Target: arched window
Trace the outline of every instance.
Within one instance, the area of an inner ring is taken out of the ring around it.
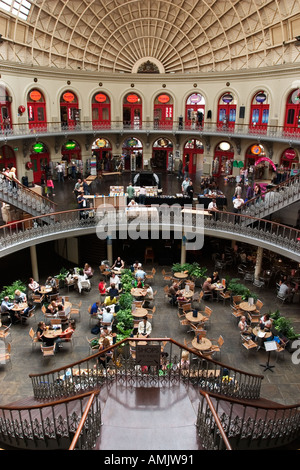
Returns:
[[[47,128],[46,105],[45,99],[43,94],[40,90],[36,89],[32,89],[27,96],[27,108],[28,116],[29,128],[35,128],[44,130]]]
[[[295,149],[291,148],[287,148],[281,155],[280,162],[280,167],[285,170],[297,170],[299,167],[299,157],[298,153]]]
[[[78,98],[74,92],[68,90],[64,92],[61,96],[60,100],[61,122],[62,128],[69,129],[74,129],[80,121],[80,111],[78,107]]]
[[[254,96],[251,104],[250,119],[249,125],[250,131],[258,129],[260,133],[267,130],[268,123],[269,119],[269,110],[268,97],[267,93],[261,90],[257,93]]]
[[[81,148],[77,141],[73,140],[67,140],[62,146],[61,150],[62,156],[62,160],[66,161],[66,162],[70,163],[73,161],[81,161],[82,158],[81,153]]]
[[[166,138],[159,138],[154,142],[153,147],[153,151],[152,155],[151,166],[154,171],[163,170],[167,170],[169,166],[170,161],[173,157],[173,142]]]
[[[167,129],[172,128],[173,124],[173,100],[170,95],[166,93],[162,93],[155,98],[154,105],[154,129]]]
[[[205,100],[202,95],[198,93],[194,93],[187,98],[185,110],[185,123],[186,127],[193,129],[200,128],[204,125],[205,107]]]
[[[195,139],[190,139],[185,143],[183,153],[183,167],[188,161],[189,169],[189,174],[192,175],[196,173],[196,171],[203,169],[203,159],[204,147],[203,143],[199,140]]]
[[[123,143],[122,148],[122,154],[124,161],[124,166],[125,170],[129,170],[133,171],[143,169],[143,147],[142,143],[137,137],[131,137],[126,139]]]
[[[3,130],[7,130],[7,131],[12,128],[12,124],[11,107],[12,98],[9,94],[8,90],[0,85],[0,128]]]
[[[93,157],[96,157],[96,164],[97,174],[99,173],[97,172],[108,171],[113,171],[115,170],[111,168],[111,164],[112,148],[111,144],[107,139],[103,138],[97,138],[93,143],[91,148],[92,148]]]
[[[93,95],[92,101],[92,117],[93,129],[106,128],[110,127],[111,121],[111,115],[110,100],[106,93],[98,92]]]
[[[138,94],[134,93],[129,93],[124,97],[123,104],[123,123],[124,127],[134,129],[140,129],[142,126],[142,100]]]
[[[236,119],[236,101],[232,93],[225,93],[220,97],[218,105],[218,112],[217,125],[219,129],[233,129],[235,125]]]
[[[284,128],[285,132],[291,133],[291,134],[300,132],[300,87],[290,93],[286,105],[285,121]]]

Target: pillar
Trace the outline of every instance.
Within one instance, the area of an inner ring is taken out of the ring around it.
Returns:
[[[182,236],[181,253],[181,265],[186,263],[186,239],[185,235]]]
[[[112,243],[112,239],[111,235],[108,235],[107,238],[107,260],[109,261],[110,267],[113,263],[113,258]]]
[[[37,259],[36,246],[34,245],[30,247],[31,264],[32,268],[32,276],[36,282],[39,282],[39,277]]]
[[[256,280],[260,278],[259,277],[261,272],[262,261],[263,255],[263,249],[264,248],[258,247],[257,252],[256,263],[255,268],[254,277]]]

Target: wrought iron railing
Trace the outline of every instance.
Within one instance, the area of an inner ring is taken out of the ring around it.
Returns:
[[[210,450],[223,449],[230,445],[233,450],[258,449],[270,448],[285,445],[299,438],[300,434],[300,404],[285,406],[281,405],[275,406],[246,403],[233,398],[221,397],[217,394],[212,392],[205,393],[200,391],[201,397],[201,401],[199,405],[196,425],[198,429],[198,433],[202,440],[202,445],[205,449]]]
[[[90,133],[105,131],[107,132],[126,131],[130,132],[135,131],[154,132],[161,131],[173,133],[180,132],[197,133],[197,136],[215,134],[234,137],[235,136],[257,138],[263,137],[267,140],[274,140],[285,141],[289,143],[300,141],[300,133],[298,127],[271,126],[254,126],[247,124],[232,123],[225,125],[215,122],[203,122],[202,125],[188,121],[184,122],[179,122],[179,120],[167,122],[147,121],[134,122],[132,121],[108,121],[98,122],[87,120],[82,120],[74,124],[68,125],[58,122],[47,122],[34,125],[31,123],[13,123],[10,128],[0,129],[0,140],[5,141],[15,138],[28,136],[37,138],[40,136],[50,134],[59,134]]]
[[[194,384],[206,391],[215,391],[230,396],[246,399],[256,399],[260,397],[261,382],[264,376],[248,373],[209,359],[201,355],[169,338],[150,338],[136,339],[128,338],[99,353],[96,353],[75,363],[64,366],[46,373],[30,375],[33,389],[34,397],[41,400],[52,400],[78,393],[90,391],[101,386],[105,383],[115,380],[119,383],[128,383],[141,385],[146,383],[166,385],[173,383],[186,382]],[[158,363],[147,366],[147,363],[138,361],[136,354],[140,341],[146,341],[147,345],[157,346],[156,357]],[[107,361],[107,370],[98,361],[99,355],[103,356],[108,352],[112,352],[112,359]],[[188,366],[181,364],[183,350],[189,352]],[[233,380],[227,382],[223,380],[224,375],[229,377]],[[168,353],[166,357],[161,355],[162,350]]]
[[[252,215],[256,217],[260,217],[272,212],[277,211],[289,204],[298,201],[300,197],[300,175],[296,175],[292,177],[261,194],[252,198],[243,204],[241,210],[242,213],[248,215]]]
[[[91,449],[95,446],[96,440],[100,433],[101,427],[101,410],[98,398],[99,391],[93,391],[73,397],[69,397],[53,402],[29,406],[0,406],[0,440],[3,446],[15,447],[25,449],[61,449],[68,450],[70,446],[87,450]],[[84,426],[81,424],[84,417]]]
[[[204,211],[204,221],[199,224],[198,214],[190,214],[189,218],[182,214],[179,205],[180,217],[176,217],[171,212],[169,220],[164,217],[164,210],[169,207],[165,205],[162,212],[158,211],[158,218],[154,221],[156,229],[160,230],[168,228],[179,233],[180,229],[193,234],[201,233],[208,231],[224,238],[226,235],[253,245],[259,245],[271,250],[277,249],[282,255],[300,262],[300,230],[287,226],[268,220],[250,216],[222,211],[218,212],[217,220],[210,216],[208,211]],[[0,227],[0,256],[4,256],[13,249],[17,250],[38,243],[44,242],[60,236],[70,236],[75,232],[79,234],[88,231],[96,231],[99,219],[94,209],[79,209],[62,212],[55,212],[24,220],[16,221]],[[112,226],[112,230],[127,230],[129,226],[127,218],[123,216],[127,208],[122,207],[114,208],[111,206],[107,207],[111,212],[112,224],[115,220],[116,225]],[[151,219],[143,218],[144,229],[150,228]],[[47,223],[44,222],[47,217]]]

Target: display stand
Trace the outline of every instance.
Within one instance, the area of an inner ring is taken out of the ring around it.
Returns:
[[[265,350],[268,351],[268,359],[266,364],[260,364],[261,367],[264,367],[264,371],[269,370],[273,372],[273,370],[272,369],[276,366],[274,365],[272,366],[269,364],[271,351],[275,350],[277,349],[277,345],[276,341],[266,341],[264,342]]]

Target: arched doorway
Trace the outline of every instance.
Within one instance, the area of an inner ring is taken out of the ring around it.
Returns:
[[[46,130],[47,126],[46,108],[46,104],[44,96],[42,92],[37,89],[32,89],[27,96],[27,106],[29,127],[30,129],[35,128],[43,130]]]
[[[217,125],[218,129],[233,129],[235,125],[236,117],[236,100],[232,93],[225,93],[220,97],[218,105],[218,116]]]
[[[189,175],[193,175],[198,171],[203,169],[203,158],[204,146],[202,142],[196,139],[191,139],[186,142],[184,146],[183,157],[183,167],[188,160],[189,170]]]
[[[143,146],[141,141],[134,137],[126,139],[123,143],[122,148],[122,156],[124,163],[124,169],[134,171],[143,169]]]
[[[142,100],[138,94],[134,93],[129,93],[124,97],[123,104],[123,126],[127,128],[136,129],[140,129],[142,126]]]
[[[234,151],[233,147],[229,142],[223,141],[218,144],[215,148],[213,163],[212,170],[212,174],[217,177],[223,175],[232,175],[232,171],[234,156]]]
[[[164,93],[157,96],[154,101],[154,129],[168,129],[172,128],[173,124],[173,98],[168,94]]]
[[[205,100],[202,95],[198,93],[194,93],[187,98],[185,110],[185,119],[186,127],[192,129],[200,128],[204,125],[205,107]]]
[[[73,140],[68,140],[63,144],[61,149],[62,159],[65,163],[68,169],[68,176],[74,179],[78,177],[82,177],[83,173],[83,166],[82,161],[81,148],[77,141]]]
[[[152,152],[151,166],[154,171],[164,171],[168,169],[169,165],[169,160],[172,155],[173,158],[173,142],[166,138],[160,138],[155,141],[153,145]]]
[[[31,148],[30,157],[32,165],[33,175],[33,182],[36,184],[40,184],[45,180],[48,169],[49,169],[50,157],[49,151],[47,147],[44,143],[39,141],[32,145]]]
[[[80,120],[80,111],[78,105],[78,99],[75,93],[68,90],[61,95],[60,102],[61,124],[62,128],[67,129],[73,129],[79,124]]]
[[[286,105],[286,109],[284,127],[285,132],[293,134],[294,133],[300,133],[300,87],[290,93]]]
[[[280,162],[280,169],[291,171],[292,170],[298,170],[299,168],[299,157],[298,153],[295,149],[291,148],[287,148],[281,155]]]
[[[268,180],[272,179],[272,173],[274,170],[275,165],[273,163],[267,156],[266,152],[262,144],[254,144],[249,147],[246,151],[245,162],[245,168],[248,168],[248,175],[252,175],[255,180]]]
[[[0,126],[1,130],[8,130],[12,128],[12,124],[11,107],[12,98],[9,94],[7,89],[3,87],[0,87]]]
[[[94,93],[92,100],[92,119],[93,129],[97,129],[105,127],[106,128],[110,127],[111,121],[111,112],[110,101],[109,97],[105,94],[101,92]]]
[[[250,120],[249,125],[250,131],[259,129],[260,133],[263,132],[263,133],[267,131],[268,122],[269,118],[269,113],[268,94],[261,90],[257,93],[254,96],[251,103]]]
[[[96,163],[97,175],[99,171],[100,172],[107,170],[111,171],[112,170],[108,167],[110,166],[112,147],[110,142],[106,139],[102,138],[97,138],[93,143],[91,149],[92,147],[92,152],[95,157],[96,155]]]
[[[4,145],[0,147],[0,167],[1,171],[3,171],[7,168],[12,166],[16,168],[16,157],[13,148],[7,145]]]

